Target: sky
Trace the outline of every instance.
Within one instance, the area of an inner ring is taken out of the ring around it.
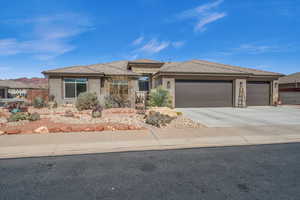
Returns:
[[[0,0],[0,79],[23,77],[43,77],[40,71],[68,66],[93,64],[118,60],[130,60],[146,58],[164,61],[183,61],[193,59],[198,59],[289,74],[300,70],[300,0],[179,0],[113,0],[107,1],[89,0]]]

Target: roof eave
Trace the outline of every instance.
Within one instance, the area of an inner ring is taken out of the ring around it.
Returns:
[[[211,76],[236,76],[253,77],[274,77],[278,78],[283,76],[285,75],[279,74],[266,74],[260,75],[249,73],[211,73],[193,72],[168,72],[160,71],[156,73],[155,72],[154,76],[165,75],[189,75],[193,76],[198,75],[206,76],[204,75]]]
[[[42,74],[50,76],[52,75],[57,76],[101,76],[101,77],[105,75],[104,73],[78,73],[62,72],[51,72],[43,71]]]

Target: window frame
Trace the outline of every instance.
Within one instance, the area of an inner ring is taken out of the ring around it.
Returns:
[[[86,92],[88,92],[88,78],[75,78],[69,77],[67,78],[63,78],[63,96],[65,100],[69,100],[76,99],[78,97],[77,92],[77,83],[83,83],[79,81],[77,81],[75,80],[81,80],[79,79],[83,80],[83,79],[85,80],[86,88]],[[75,85],[75,97],[66,97],[66,83],[74,83]],[[66,82],[67,79],[74,79],[75,81],[71,82]]]
[[[110,83],[109,90],[109,94],[112,95],[114,94],[110,91],[112,91],[112,87],[116,86],[119,87],[120,87],[119,90],[122,86],[127,86],[127,93],[118,93],[121,95],[128,95],[128,97],[130,92],[129,89],[129,80],[125,79],[127,80],[112,79]]]
[[[150,90],[150,77],[148,76],[142,76],[138,78],[138,91],[149,92]],[[141,90],[140,85],[141,82],[147,83],[147,90]]]

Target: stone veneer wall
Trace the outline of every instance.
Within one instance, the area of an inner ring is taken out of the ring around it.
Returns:
[[[175,109],[175,78],[162,78],[162,85],[165,89],[169,90],[170,94],[172,97],[172,105]]]

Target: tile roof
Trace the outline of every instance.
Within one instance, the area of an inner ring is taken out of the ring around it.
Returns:
[[[159,70],[159,72],[191,73],[224,74],[232,74],[255,75],[267,75],[282,76],[282,74],[254,69],[228,65],[211,62],[200,60],[193,60],[182,62],[167,62],[165,63],[157,61],[146,59],[139,60],[129,61],[124,60],[120,61],[116,61],[108,63],[103,63],[91,65],[81,66],[75,66],[55,69],[53,70],[44,71],[43,74],[60,73],[72,73],[93,74],[118,75],[140,75],[133,72],[127,68],[129,63],[143,63],[147,64],[156,63],[161,63],[162,66]]]
[[[300,82],[300,72],[296,72],[298,73],[295,73],[282,77],[279,79],[279,83],[293,83]]]
[[[10,80],[0,80],[0,87],[13,88],[25,89],[29,89],[40,88],[38,85],[26,83]]]
[[[260,70],[241,67],[210,62],[201,60],[189,60],[191,61],[172,63],[165,63],[161,69],[160,68],[160,72],[176,72],[181,73],[179,72],[186,73],[208,73],[219,74],[241,74],[250,75],[248,74],[255,75],[283,75],[279,73],[277,73],[264,71]]]

